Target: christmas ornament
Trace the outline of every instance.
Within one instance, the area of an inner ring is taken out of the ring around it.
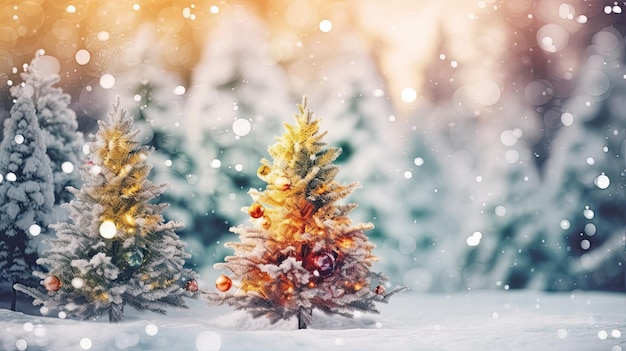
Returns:
[[[382,285],[378,285],[374,290],[375,294],[379,295],[383,295],[384,296],[386,292],[386,288]]]
[[[271,167],[267,165],[261,165],[257,170],[257,174],[259,178],[264,179],[265,179],[266,176],[270,174],[271,170]]]
[[[283,176],[278,176],[274,182],[274,186],[275,185],[277,189],[284,191],[290,189],[291,183],[291,182],[287,177]]]
[[[228,291],[232,286],[232,280],[228,277],[222,274],[221,276],[217,278],[216,283],[216,287],[219,291],[224,292]]]
[[[194,279],[189,279],[185,284],[184,289],[191,292],[197,292],[199,288],[197,281]]]
[[[58,291],[60,288],[62,284],[58,277],[54,276],[55,275],[52,275],[48,276],[44,279],[43,284],[46,290],[49,291]]]
[[[259,203],[254,203],[248,208],[248,212],[251,217],[254,218],[260,218],[264,215],[264,211],[262,205],[258,204]]]
[[[312,271],[313,275],[317,277],[325,277],[331,275],[335,267],[335,256],[330,253],[326,252],[320,253],[313,253],[308,256],[306,260],[305,264],[308,270]]]
[[[133,251],[128,251],[123,254],[123,256],[126,262],[131,269],[137,269],[141,266],[143,262],[144,254],[139,250],[131,250]]]

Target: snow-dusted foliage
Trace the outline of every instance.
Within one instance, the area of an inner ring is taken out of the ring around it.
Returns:
[[[52,173],[44,142],[35,112],[35,107],[29,97],[20,94],[11,110],[11,117],[5,122],[4,137],[0,145],[0,289],[18,281],[31,282],[33,269],[37,268],[37,252],[34,237],[45,231],[49,222],[54,203]]]
[[[168,185],[156,185],[146,179],[152,166],[145,161],[152,149],[134,141],[138,131],[132,131],[133,119],[117,104],[109,115],[109,122],[99,121],[99,129],[95,141],[89,144],[88,163],[80,167],[83,184],[82,189],[68,188],[76,198],[67,205],[71,221],[52,225],[57,237],[50,241],[51,247],[37,262],[50,270],[46,273],[35,272],[48,292],[42,292],[38,289],[16,285],[16,289],[35,297],[34,304],[41,304],[46,311],[61,310],[80,319],[90,319],[108,313],[111,323],[123,320],[123,307],[128,305],[140,310],[148,310],[164,314],[167,307],[185,307],[184,297],[194,296],[195,273],[183,267],[185,259],[191,256],[184,252],[185,245],[174,232],[183,226],[177,222],[164,222],[161,213],[166,204],[154,204],[148,203],[164,191]]]
[[[46,153],[50,159],[54,182],[55,210],[53,221],[63,220],[67,218],[67,214],[60,209],[60,205],[69,202],[73,196],[66,190],[67,186],[80,186],[80,175],[77,169],[82,162],[82,148],[84,141],[82,133],[78,131],[78,125],[75,112],[69,108],[71,96],[63,92],[61,88],[53,86],[61,80],[58,74],[47,73],[45,69],[38,67],[38,58],[35,58],[22,75],[23,83],[13,88],[12,93],[15,97],[25,95],[31,98],[35,106],[36,114],[46,148]]]
[[[626,99],[626,75],[623,36],[613,28],[607,28],[595,34],[588,49],[589,55],[575,92],[564,105],[560,119],[562,126],[556,134],[552,147],[553,153],[546,163],[545,172],[546,189],[554,206],[548,229],[551,237],[557,238],[562,250],[566,251],[560,261],[564,272],[555,283],[564,288],[625,290],[626,234],[626,117],[624,106]]]
[[[255,317],[266,316],[273,322],[297,316],[299,328],[304,328],[311,323],[311,313],[314,308],[329,314],[338,314],[350,317],[354,311],[377,312],[374,302],[384,302],[402,287],[386,293],[384,285],[369,286],[372,278],[383,284],[388,280],[381,274],[369,271],[376,258],[371,252],[374,247],[364,232],[372,228],[372,223],[353,224],[347,215],[355,208],[356,204],[338,205],[337,201],[343,199],[358,187],[357,183],[342,185],[334,180],[339,169],[333,164],[341,152],[339,148],[325,148],[322,139],[326,133],[319,133],[319,120],[315,120],[304,99],[295,117],[296,123],[292,125],[286,124],[286,131],[268,150],[273,162],[263,158],[256,174],[268,185],[262,192],[252,188],[249,193],[255,203],[243,209],[251,216],[252,226],[233,227],[232,231],[240,235],[240,241],[225,244],[235,250],[234,255],[226,257],[225,262],[216,264],[215,268],[231,270],[237,291],[228,293],[209,293],[209,304],[229,304],[238,309],[248,310]],[[219,283],[217,288],[226,292],[231,286]]]

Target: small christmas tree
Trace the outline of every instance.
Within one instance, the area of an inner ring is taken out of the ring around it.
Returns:
[[[326,133],[319,133],[319,120],[314,120],[312,111],[308,109],[304,98],[294,126],[285,124],[286,132],[269,150],[273,163],[264,158],[256,174],[268,185],[263,192],[252,188],[249,192],[255,203],[244,209],[251,217],[252,226],[239,226],[230,230],[240,235],[241,242],[225,244],[235,250],[235,255],[226,257],[225,262],[216,264],[217,269],[225,268],[231,270],[238,289],[231,293],[208,293],[209,304],[229,304],[239,309],[248,309],[254,317],[267,316],[272,323],[297,315],[299,328],[304,329],[312,322],[312,310],[316,308],[328,314],[339,314],[350,318],[353,311],[377,312],[373,302],[387,302],[389,297],[404,288],[397,288],[387,294],[383,285],[370,289],[370,279],[374,278],[384,284],[387,280],[382,274],[373,273],[369,270],[376,258],[371,252],[374,246],[363,232],[374,227],[369,223],[352,224],[347,215],[356,205],[336,205],[336,201],[346,198],[359,184],[340,185],[334,179],[338,169],[332,162],[341,154],[339,148],[325,148],[321,140]],[[216,283],[217,289],[226,292],[234,284],[230,277],[222,275]]]
[[[50,164],[35,113],[35,107],[28,97],[21,95],[11,109],[11,118],[5,122],[4,138],[0,144],[0,288],[6,283],[12,284],[20,281],[26,283],[32,281],[32,271],[37,268],[37,250],[34,239],[48,224],[54,201],[52,175]],[[15,294],[13,293],[11,308],[15,310]]]
[[[81,319],[95,318],[108,312],[110,322],[117,322],[123,319],[123,306],[129,305],[137,309],[165,313],[166,306],[185,307],[183,296],[191,297],[198,289],[194,272],[183,268],[184,260],[191,256],[184,252],[184,244],[175,233],[183,224],[174,222],[164,223],[161,213],[166,204],[150,204],[149,201],[163,192],[167,185],[155,185],[146,179],[152,166],[145,161],[152,150],[132,140],[138,131],[132,132],[133,119],[120,108],[118,103],[110,114],[110,122],[99,121],[99,128],[95,142],[89,144],[91,151],[88,164],[81,166],[83,189],[68,188],[77,197],[68,204],[72,223],[60,223],[50,226],[57,231],[57,238],[51,241],[51,248],[36,262],[49,267],[49,273],[35,272],[36,276],[40,277],[47,293],[17,284],[15,288],[35,297],[34,304],[42,304],[47,310],[60,309]]]

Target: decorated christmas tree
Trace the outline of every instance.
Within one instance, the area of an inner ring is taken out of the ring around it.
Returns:
[[[168,185],[156,185],[146,179],[152,166],[145,160],[152,150],[133,141],[138,131],[132,131],[133,119],[120,108],[118,103],[110,114],[109,122],[99,121],[99,130],[95,142],[89,143],[90,151],[88,163],[80,167],[84,187],[77,189],[70,186],[69,190],[76,198],[67,205],[72,223],[59,223],[51,226],[56,232],[57,238],[50,241],[51,247],[37,262],[49,268],[49,273],[36,272],[47,292],[17,284],[15,288],[35,297],[34,305],[43,305],[44,311],[61,310],[80,319],[92,319],[108,313],[110,322],[117,322],[123,319],[123,309],[126,304],[137,309],[165,313],[165,307],[185,307],[184,297],[192,297],[198,288],[194,273],[183,267],[185,259],[191,256],[184,252],[185,245],[174,232],[183,225],[176,222],[164,222],[161,213],[166,204],[151,204],[150,201],[163,192]]]
[[[327,148],[321,140],[326,133],[319,133],[319,122],[303,100],[293,125],[285,124],[286,131],[268,150],[274,162],[262,159],[256,175],[268,184],[263,192],[253,188],[249,191],[254,203],[243,210],[251,216],[252,226],[239,226],[230,230],[240,235],[240,242],[227,242],[226,246],[234,249],[234,255],[226,257],[225,262],[216,264],[214,268],[231,270],[232,278],[225,275],[219,277],[215,285],[222,293],[208,293],[209,304],[229,304],[238,309],[248,310],[254,317],[267,316],[272,323],[297,316],[299,329],[305,328],[312,322],[312,309],[318,309],[328,314],[339,314],[350,318],[353,311],[377,312],[374,302],[387,302],[389,297],[404,288],[397,288],[387,293],[384,283],[388,280],[382,274],[370,272],[370,267],[377,258],[371,253],[374,246],[363,232],[374,227],[369,223],[352,224],[348,216],[357,204],[340,205],[336,203],[357,188],[359,184],[342,185],[333,180],[339,169],[332,163],[342,152],[337,148]],[[371,278],[381,283],[374,288],[370,287]],[[227,292],[234,285],[233,292]]]
[[[37,247],[35,239],[48,225],[54,199],[51,168],[35,113],[35,108],[31,100],[25,96],[19,96],[11,111],[11,118],[6,120],[3,140],[0,144],[0,290],[4,290],[17,282],[32,282],[32,271],[37,268]],[[15,294],[13,294],[11,308],[15,309]]]

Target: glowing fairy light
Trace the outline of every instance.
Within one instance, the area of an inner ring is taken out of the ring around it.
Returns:
[[[85,337],[80,340],[80,346],[83,350],[87,350],[91,349],[93,344],[91,340],[91,339]]]
[[[183,86],[179,85],[174,88],[173,93],[178,96],[184,95],[186,91],[186,88]]]
[[[29,228],[29,233],[33,236],[38,236],[40,233],[41,235],[41,227],[37,224],[32,224]]]
[[[220,168],[221,166],[221,161],[218,159],[213,159],[210,164],[211,167],[214,168]]]
[[[116,235],[117,231],[117,230],[116,226],[114,222],[109,220],[104,220],[101,224],[99,228],[99,232],[101,236],[107,239],[111,239],[112,238]]]
[[[602,174],[596,178],[594,182],[598,188],[603,189],[604,189],[608,188],[610,184],[610,180],[608,176],[607,177],[604,173]]]
[[[114,76],[110,74],[105,74],[100,77],[99,83],[100,85],[103,89],[110,89],[114,87],[116,82]]]
[[[466,244],[471,247],[474,247],[479,245],[482,238],[482,233],[480,232],[474,232],[472,235],[466,238]]]
[[[158,334],[158,326],[157,326],[154,324],[147,324],[145,328],[145,333],[149,336],[154,336]]]
[[[417,98],[417,93],[415,89],[408,87],[405,88],[401,90],[401,100],[406,103],[410,103],[414,102]]]
[[[251,125],[249,121],[245,119],[238,119],[233,122],[232,127],[233,132],[238,136],[244,136],[248,134],[251,130]]]
[[[211,331],[204,331],[199,333],[196,338],[195,343],[197,350],[202,351],[216,350],[220,350],[222,343],[221,337],[218,333]]]
[[[82,278],[78,277],[74,277],[71,281],[71,284],[74,288],[79,289],[83,287],[84,285],[84,281]]]
[[[573,123],[574,122],[574,118],[573,114],[569,112],[566,112],[561,115],[561,123],[565,126],[571,126]]]
[[[98,33],[97,36],[96,36],[99,41],[106,41],[110,39],[110,33],[106,31],[102,31]]]
[[[61,164],[61,168],[63,172],[64,173],[69,174],[73,172],[74,168],[74,166],[72,162],[66,161]]]
[[[319,27],[320,31],[325,32],[330,32],[332,29],[332,22],[329,20],[325,19],[321,21],[320,20]]]
[[[85,65],[90,62],[91,56],[90,52],[84,49],[81,49],[76,52],[75,57],[75,61],[80,65]]]

